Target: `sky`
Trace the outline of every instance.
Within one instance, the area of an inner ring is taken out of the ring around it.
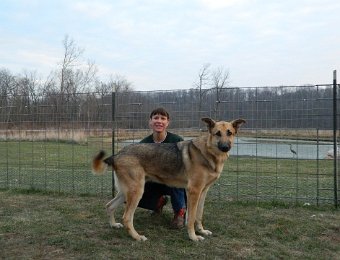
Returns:
[[[340,1],[327,0],[138,0],[13,0],[0,0],[0,69],[6,69],[17,75],[28,71],[35,72],[42,78],[46,78],[61,62],[63,54],[63,41],[67,35],[84,51],[83,58],[94,62],[98,68],[98,77],[104,82],[114,75],[120,75],[127,79],[135,90],[164,90],[193,88],[198,79],[199,72],[205,64],[210,64],[210,71],[221,69],[229,72],[228,86],[241,87],[251,87],[320,84],[332,83],[333,70],[340,71]]]

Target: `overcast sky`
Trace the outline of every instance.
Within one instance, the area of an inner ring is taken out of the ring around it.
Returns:
[[[102,81],[108,80],[111,75],[121,75],[131,82],[135,90],[180,89],[192,88],[198,77],[198,73],[204,64],[211,63],[211,69],[222,67],[230,71],[230,85],[240,87],[295,85],[332,83],[332,74],[334,69],[340,70],[340,1],[330,0],[153,0],[92,0],[88,1],[56,0],[0,0],[0,68],[4,68],[16,75],[25,71],[35,71],[43,78],[55,69],[63,54],[62,42],[66,35],[73,39],[78,46],[85,49],[83,58],[93,60],[99,69],[98,75]]]

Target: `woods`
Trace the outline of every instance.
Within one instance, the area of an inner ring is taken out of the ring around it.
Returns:
[[[84,50],[78,46],[69,36],[65,36],[63,43],[63,55],[56,67],[45,80],[39,79],[37,72],[25,72],[19,75],[14,75],[5,68],[0,68],[0,129],[15,129],[26,128],[30,129],[51,128],[62,128],[71,123],[77,128],[111,128],[112,110],[113,102],[115,107],[115,119],[118,127],[123,128],[135,129],[148,128],[147,122],[148,114],[155,106],[164,106],[170,111],[174,119],[171,128],[202,128],[199,117],[208,116],[218,119],[246,118],[248,123],[245,127],[254,129],[301,128],[332,129],[332,85],[285,86],[267,87],[248,87],[238,88],[229,86],[230,71],[222,67],[214,69],[208,64],[204,64],[194,79],[193,88],[167,91],[134,91],[133,84],[122,75],[112,75],[107,82],[101,81],[98,76],[98,69],[93,61],[85,61],[83,57]],[[115,101],[111,96],[112,90],[116,90]]]
[[[218,88],[205,89],[204,93],[197,89],[162,91],[149,91],[141,92],[124,90],[116,92],[115,108],[117,121],[121,123],[120,128],[147,128],[147,115],[156,106],[164,106],[170,111],[174,119],[172,123],[172,128],[182,128],[199,127],[198,122],[201,116],[210,116],[217,119],[229,119],[239,117],[247,118],[247,127],[264,129],[283,128],[305,128],[332,129],[332,86],[306,86],[302,87],[226,88]],[[106,86],[99,91],[77,92],[78,88],[70,91],[69,86],[63,90],[52,89],[48,90],[39,88],[36,83],[29,77],[17,77],[13,76],[3,69],[0,73],[0,113],[1,129],[24,127],[33,124],[37,127],[43,127],[47,123],[49,127],[55,127],[72,122],[80,127],[104,127],[100,122],[111,120],[112,116],[112,101],[110,88]],[[86,122],[86,126],[81,124]]]

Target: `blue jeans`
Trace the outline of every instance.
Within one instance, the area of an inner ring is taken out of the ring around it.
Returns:
[[[165,195],[169,195],[171,199],[171,202],[173,210],[177,213],[180,209],[185,208],[186,208],[186,196],[185,189],[181,188],[178,188],[170,187],[166,185],[153,182],[147,182],[145,185],[144,189],[144,193],[139,203],[139,207],[151,210],[156,210],[158,201],[161,196]]]

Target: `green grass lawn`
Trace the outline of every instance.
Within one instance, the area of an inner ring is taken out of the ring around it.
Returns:
[[[263,202],[243,202],[211,201],[208,195],[204,218],[205,227],[212,231],[213,235],[200,242],[193,242],[189,240],[186,230],[170,230],[170,221],[172,217],[172,212],[168,204],[161,216],[151,217],[150,212],[142,209],[137,209],[135,216],[135,228],[149,239],[144,242],[135,242],[127,233],[125,229],[113,229],[109,227],[104,205],[111,197],[59,195],[39,192],[28,192],[9,190],[0,190],[0,259],[339,259],[340,253],[340,212],[331,207],[323,206],[294,206],[290,204]],[[122,210],[117,211],[117,220],[122,216]]]
[[[94,176],[91,172],[91,159],[101,148],[110,151],[110,147],[99,139],[92,139],[92,141],[85,144],[78,144],[73,142],[33,141],[35,142],[25,141],[9,141],[0,143],[0,153],[6,156],[1,156],[0,161],[0,188],[34,189],[46,191],[62,192],[78,194],[95,194],[102,193],[111,194],[112,181],[111,174],[107,174],[103,176]]]

